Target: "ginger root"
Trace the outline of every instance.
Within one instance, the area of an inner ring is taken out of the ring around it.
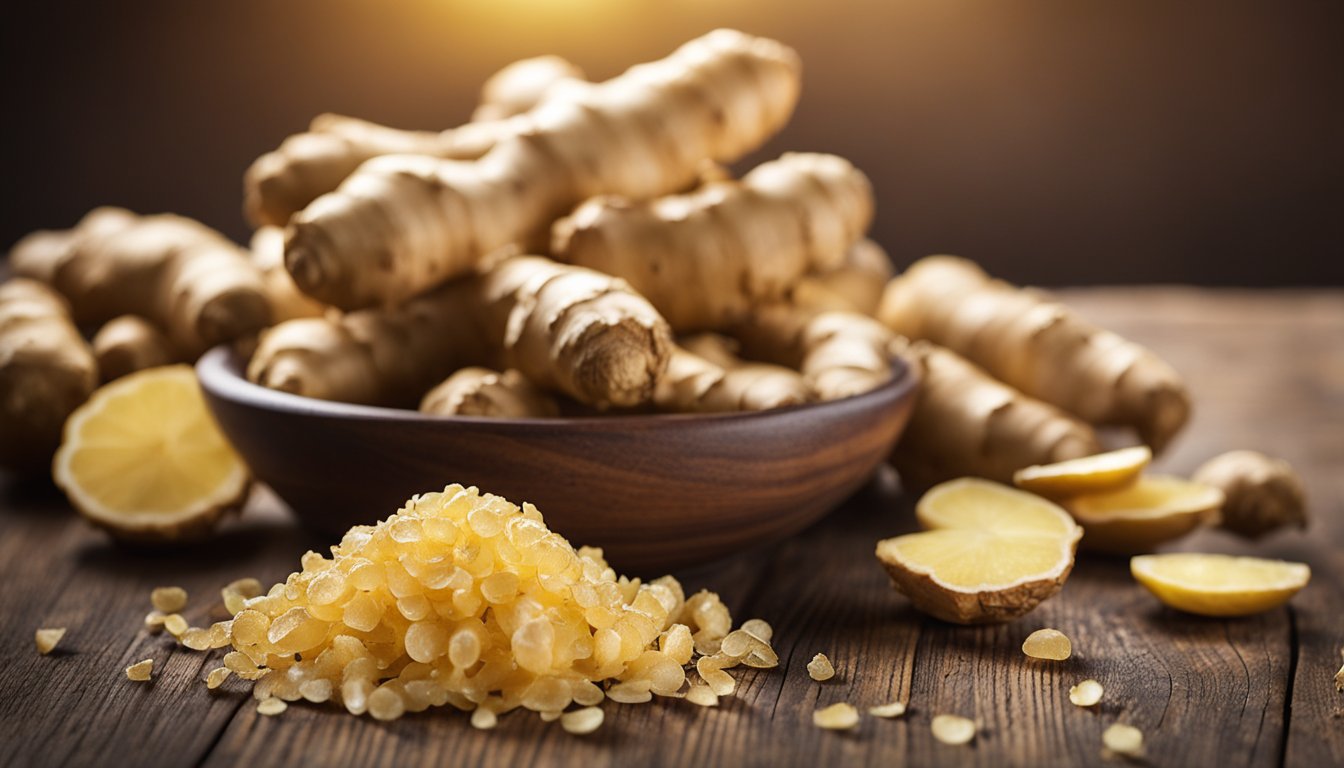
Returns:
[[[68,300],[79,325],[99,325],[121,315],[136,314],[153,323],[187,359],[193,359],[211,346],[253,333],[270,324],[270,312],[260,274],[252,264],[246,252],[215,231],[195,221],[170,214],[139,216],[123,209],[99,207],[85,216],[73,230],[36,232],[24,238],[11,250],[11,261],[15,274],[47,282]]]
[[[431,390],[422,400],[419,410],[423,413],[442,415],[459,415],[504,418],[546,418],[560,416],[559,407],[553,398],[533,385],[516,370],[508,370],[501,373],[480,367],[469,367],[457,371]]]
[[[33,280],[17,278],[0,284],[0,465],[21,471],[33,471],[47,467],[60,440],[62,427],[69,414],[85,401],[98,383],[97,366],[92,353],[72,321],[66,301],[45,285]]]
[[[1001,381],[1029,395],[1061,408],[1093,424],[1131,426],[1156,453],[1166,446],[1187,421],[1191,406],[1185,385],[1173,369],[1147,349],[1084,321],[1064,306],[1033,292],[992,279],[971,261],[949,256],[932,256],[915,263],[887,286],[878,315],[889,327],[912,339],[926,339],[956,352]]]
[[[600,408],[636,406],[650,401],[656,383],[667,367],[673,341],[666,322],[649,303],[622,280],[591,270],[559,264],[538,256],[516,256],[496,264],[480,278],[479,297],[486,338],[499,354],[499,368],[515,368],[541,387],[568,395],[577,401]]]
[[[780,43],[723,29],[687,43],[663,61],[635,67],[602,85],[569,89],[545,99],[537,110],[516,118],[529,123],[524,130],[500,140],[478,160],[466,162],[411,155],[382,156],[366,162],[335,191],[317,199],[290,220],[284,260],[301,291],[321,301],[346,310],[405,300],[453,277],[471,272],[489,253],[547,228],[554,219],[585,199],[604,193],[642,199],[682,189],[697,177],[704,160],[731,162],[760,144],[785,123],[800,92],[797,54]]]
[[[922,372],[922,383],[912,415],[891,459],[907,489],[923,489],[953,478],[970,475],[1010,484],[1015,471],[1030,465],[1045,464],[1097,454],[1102,448],[1090,425],[1050,405],[1016,391],[954,353],[927,342],[911,342],[903,353]]]
[[[743,361],[735,356],[718,338],[702,335],[673,348],[667,371],[659,380],[653,400],[659,410],[684,413],[704,413],[766,410],[805,403],[811,400],[810,392],[802,376],[795,371],[781,366]]]
[[[488,78],[482,87],[480,103],[471,116],[472,122],[486,122],[502,120],[530,111],[559,85],[586,83],[586,77],[581,68],[560,56],[544,55],[512,62]]]
[[[482,101],[470,124],[440,132],[399,130],[343,115],[323,114],[313,119],[307,132],[288,137],[277,149],[256,159],[244,176],[245,213],[254,225],[284,226],[291,217],[318,197],[334,190],[365,161],[387,154],[416,154],[469,161],[480,157],[504,137],[515,135],[531,123],[516,118],[536,106],[551,91],[583,84],[582,72],[559,57],[548,56],[516,62],[492,76],[483,87]]]
[[[285,322],[265,332],[248,368],[248,378],[266,386],[308,396],[354,403],[397,405],[418,402],[423,394],[458,368],[476,365],[518,370],[537,385],[597,407],[641,405],[651,399],[655,383],[666,368],[671,345],[670,331],[651,305],[618,280],[589,270],[562,265],[537,256],[517,256],[500,261],[484,274],[450,283],[397,308],[363,310],[335,318],[308,318]]]
[[[835,269],[809,274],[798,280],[789,292],[789,303],[819,311],[848,311],[871,316],[876,314],[885,287],[894,276],[894,265],[884,249],[873,240],[863,239],[850,247],[842,265]]]
[[[869,226],[873,211],[872,188],[866,177],[843,158],[826,154],[790,153],[757,167],[741,179],[708,183],[687,194],[666,196],[640,204],[609,196],[591,199],[552,227],[552,252],[558,260],[592,268],[623,278],[656,306],[676,332],[721,329],[747,315],[754,304],[781,298],[805,273],[831,271],[844,265],[847,252]]]
[[[248,380],[274,389],[309,397],[358,404],[411,408],[428,389],[459,368],[478,363],[487,356],[468,284],[461,280],[414,299],[399,307],[383,310],[366,310],[338,316],[290,319],[262,332],[247,369]]]
[[[1239,450],[1222,454],[1208,461],[1196,470],[1192,480],[1221,489],[1224,495],[1220,527],[1251,539],[1258,538],[1282,527],[1293,526],[1304,530],[1307,524],[1305,491],[1301,479],[1288,463],[1255,451]]]
[[[167,365],[181,361],[167,338],[152,324],[140,317],[133,315],[123,315],[104,324],[94,336],[91,343],[102,382],[106,383],[139,370]]]
[[[742,344],[745,354],[749,357],[800,370],[813,396],[819,400],[836,400],[870,391],[890,380],[897,336],[872,318],[850,312],[818,312],[782,303],[760,306],[731,330]]]
[[[300,292],[284,266],[284,231],[281,227],[265,226],[257,230],[251,239],[250,248],[253,263],[261,274],[271,313],[273,324],[296,318],[322,316],[328,308]]]

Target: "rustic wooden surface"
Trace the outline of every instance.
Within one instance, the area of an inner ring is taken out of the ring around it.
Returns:
[[[0,478],[0,759],[3,765],[676,765],[1100,765],[1100,733],[1110,722],[1130,722],[1146,732],[1150,765],[1315,766],[1344,764],[1344,695],[1333,689],[1344,628],[1344,292],[1269,293],[1107,289],[1067,294],[1085,314],[1150,345],[1185,371],[1198,399],[1195,421],[1159,466],[1182,473],[1225,448],[1255,447],[1289,458],[1306,478],[1314,523],[1309,533],[1284,532],[1254,546],[1212,531],[1182,542],[1181,549],[1261,553],[1305,560],[1314,570],[1313,582],[1288,607],[1245,620],[1201,620],[1164,609],[1129,579],[1124,561],[1084,556],[1062,594],[1027,617],[1001,627],[959,628],[920,618],[893,592],[871,555],[875,539],[911,528],[910,507],[890,475],[879,475],[831,518],[781,544],[680,575],[689,587],[708,586],[723,593],[739,620],[759,615],[775,625],[780,669],[739,673],[739,694],[711,711],[669,699],[635,707],[606,704],[607,723],[592,737],[572,737],[524,712],[507,715],[494,732],[475,732],[456,710],[432,711],[386,725],[328,708],[294,704],[279,718],[261,717],[236,679],[210,693],[201,681],[213,659],[138,630],[153,586],[179,583],[193,594],[189,618],[201,623],[214,611],[218,586],[242,575],[277,581],[297,566],[300,553],[325,543],[293,527],[276,503],[263,495],[217,540],[182,553],[147,555],[123,551],[77,521],[52,490]],[[841,700],[863,705],[909,700],[911,712],[898,721],[865,718],[855,733],[822,732],[810,726],[813,709]],[[1075,658],[1056,664],[1030,661],[1018,650],[1024,635],[1041,626],[1058,626],[1074,639]],[[941,712],[976,718],[983,727],[972,746],[950,747],[932,740],[928,721]],[[1107,691],[1096,711],[1076,708],[1066,701],[1069,685],[1090,676]],[[70,628],[57,653],[42,658],[32,649],[33,630],[42,625]],[[840,674],[823,685],[809,680],[804,665],[818,650],[829,654]],[[140,658],[156,659],[154,683],[128,683],[121,669]]]

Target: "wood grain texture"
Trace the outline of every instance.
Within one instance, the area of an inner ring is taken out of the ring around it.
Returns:
[[[1243,620],[1206,620],[1165,609],[1129,579],[1124,560],[1084,555],[1061,594],[1021,620],[995,627],[957,627],[921,618],[893,591],[871,553],[876,539],[911,529],[910,501],[883,472],[836,513],[801,534],[679,575],[689,587],[721,591],[739,621],[758,615],[775,625],[779,670],[737,671],[739,694],[711,711],[670,699],[637,706],[605,705],[607,724],[590,737],[572,737],[524,712],[509,714],[493,732],[475,732],[456,710],[427,712],[387,725],[300,703],[277,718],[261,717],[237,680],[212,693],[199,682],[213,657],[172,648],[170,639],[138,631],[152,586],[180,583],[193,593],[193,621],[204,621],[220,584],[246,574],[273,581],[296,568],[302,551],[324,544],[288,523],[277,503],[262,495],[216,542],[180,554],[147,556],[118,549],[71,517],[63,502],[0,478],[0,713],[0,765],[500,765],[934,765],[1036,766],[1103,765],[1100,732],[1112,722],[1133,723],[1147,735],[1150,766],[1344,765],[1344,696],[1333,689],[1344,632],[1344,444],[1344,294],[1322,292],[1273,294],[1111,289],[1068,294],[1084,314],[1152,346],[1185,371],[1196,394],[1196,421],[1157,466],[1182,473],[1222,450],[1251,445],[1284,456],[1305,475],[1314,523],[1309,536],[1289,531],[1254,545],[1215,531],[1181,542],[1180,549],[1262,554],[1306,560],[1315,570],[1313,581],[1288,607]],[[893,700],[910,701],[907,717],[890,721],[866,717],[854,733],[826,733],[810,726],[814,709],[842,700],[864,707]],[[1023,637],[1042,626],[1057,626],[1074,640],[1075,656],[1063,663],[1034,662],[1019,651]],[[953,748],[933,740],[928,722],[942,712],[973,717],[982,727],[973,745]],[[1106,686],[1102,703],[1086,711],[1067,702],[1068,687],[1089,676]],[[71,628],[57,654],[40,658],[32,648],[32,630],[49,624]],[[808,678],[804,666],[817,651],[828,654],[840,674],[821,685]],[[123,666],[152,655],[158,680],[148,686],[124,680]]]

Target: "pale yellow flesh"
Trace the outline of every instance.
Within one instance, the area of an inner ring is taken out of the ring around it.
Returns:
[[[1120,490],[1134,482],[1151,461],[1153,452],[1146,446],[1137,446],[1047,465],[1036,465],[1020,470],[1013,475],[1013,482],[1021,489],[1052,498],[1064,498],[1080,494],[1107,492]]]
[[[1132,485],[1115,492],[1081,495],[1070,500],[1068,506],[1076,519],[1085,525],[1091,520],[1158,518],[1175,515],[1212,512],[1221,506],[1223,497],[1219,489],[1173,476],[1150,475],[1142,477]]]
[[[1216,488],[1174,477],[1160,476],[1144,476],[1128,487],[1116,492],[1072,497],[1066,504],[1070,512],[1086,531],[1084,546],[1091,549],[1126,554],[1146,552],[1163,543],[1183,536],[1200,526],[1215,520],[1223,501],[1222,493]]]
[[[156,520],[172,521],[210,510],[239,497],[248,483],[245,466],[217,428],[206,407],[193,370],[188,366],[172,366],[141,371],[100,389],[67,422],[65,439],[53,465],[55,479],[85,513],[102,520],[127,522],[139,526],[153,526]]]
[[[1282,605],[1307,584],[1310,578],[1310,568],[1305,564],[1257,558],[1210,554],[1175,553],[1134,557],[1131,561],[1131,574],[1163,603],[1173,608],[1195,614],[1218,617],[1244,616],[1262,612]]]
[[[1064,510],[1039,497],[992,482],[970,477],[946,482],[928,491],[917,505],[917,518],[928,530],[887,540],[880,544],[880,555],[915,572],[927,574],[941,585],[960,591],[973,592],[1001,589],[1026,582],[1056,577],[1072,564],[1073,547],[1081,532]]]
[[[929,490],[917,503],[916,514],[921,525],[928,529],[947,529],[991,531],[1002,534],[1058,536],[1075,534],[1078,528],[1064,509],[1036,495],[978,478],[962,478],[943,483]]]

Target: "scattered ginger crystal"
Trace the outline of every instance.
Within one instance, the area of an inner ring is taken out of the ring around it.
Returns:
[[[1101,700],[1104,690],[1100,683],[1089,678],[1070,688],[1069,696],[1070,702],[1077,706],[1084,707],[1094,706]]]
[[[164,617],[163,626],[173,635],[180,638],[190,627],[188,623],[184,617],[177,613],[173,613]]]
[[[1072,652],[1071,643],[1068,637],[1058,630],[1050,628],[1045,628],[1033,632],[1027,637],[1022,646],[1023,653],[1032,658],[1054,660],[1064,660],[1069,658]]]
[[[159,587],[152,590],[151,595],[151,602],[155,610],[168,614],[179,612],[186,606],[188,599],[188,594],[182,587],[171,586],[167,587]]]
[[[228,668],[223,667],[219,667],[210,671],[207,676],[206,681],[207,687],[212,690],[219,688],[232,673]]]
[[[564,713],[560,718],[562,728],[567,732],[572,734],[581,735],[592,733],[600,727],[604,720],[604,712],[598,707],[587,707],[582,709]]]
[[[145,616],[144,623],[145,630],[151,634],[157,634],[163,629],[166,615],[160,611],[156,610],[152,610]]]
[[[977,727],[973,721],[963,717],[945,714],[935,716],[931,723],[931,732],[936,739],[944,744],[955,745],[967,744],[975,738]]]
[[[828,657],[821,653],[817,653],[807,665],[807,670],[809,675],[812,679],[820,682],[832,679],[835,675],[835,670]]]
[[[813,724],[824,729],[837,730],[846,730],[854,728],[858,725],[860,717],[858,710],[849,703],[839,702],[823,709],[813,712]]]
[[[905,703],[901,702],[892,702],[887,704],[870,707],[867,711],[873,716],[885,718],[898,718],[905,714],[907,707]]]
[[[1139,729],[1129,725],[1116,723],[1110,726],[1103,732],[1102,739],[1105,750],[1113,754],[1127,757],[1138,758],[1144,754],[1143,735]]]
[[[41,628],[35,631],[35,642],[38,652],[44,656],[52,652],[63,637],[67,630],[63,627],[59,628]]]
[[[231,621],[218,623],[208,631],[229,646],[223,669],[256,683],[252,695],[260,700],[336,702],[353,714],[385,720],[447,704],[472,713],[473,727],[493,728],[499,715],[520,707],[560,721],[569,732],[586,733],[600,726],[600,717],[583,708],[562,715],[571,704],[592,709],[606,699],[635,704],[659,696],[692,698],[695,703],[711,705],[736,686],[724,669],[736,665],[774,666],[779,658],[767,641],[772,631],[763,621],[733,633],[731,615],[718,596],[705,590],[687,599],[680,584],[670,576],[647,582],[617,576],[596,548],[577,549],[547,528],[538,509],[452,485],[442,492],[415,496],[396,514],[376,525],[351,528],[327,558],[311,551],[301,558],[301,569],[267,591],[245,598]],[[682,695],[687,669],[699,652],[698,670],[705,683]],[[237,581],[224,589],[226,602],[253,590]],[[738,656],[719,653],[724,644]]]
[[[153,665],[153,659],[146,659],[129,666],[125,669],[125,674],[129,680],[140,682],[151,680]]]
[[[258,703],[256,709],[258,713],[268,716],[275,716],[281,714],[286,710],[288,705],[284,700],[273,698],[267,698]]]

